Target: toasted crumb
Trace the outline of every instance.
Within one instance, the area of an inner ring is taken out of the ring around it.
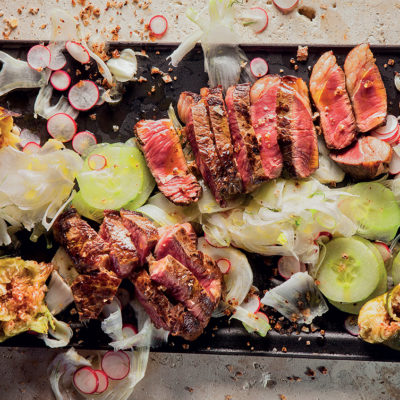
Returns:
[[[285,395],[281,394],[279,396],[280,400],[287,400],[287,397]]]
[[[224,400],[232,400],[232,396],[230,395],[225,395]]]
[[[34,10],[34,8],[30,8],[29,11],[29,12],[31,15],[35,15],[39,12],[39,8],[35,8]]]
[[[191,393],[195,390],[193,388],[186,386],[185,385],[185,390],[186,390],[190,393]]]
[[[165,74],[162,78],[165,83],[171,83],[172,81],[172,79],[170,75],[169,74]]]
[[[297,53],[297,61],[307,61],[308,57],[308,46],[298,46]]]
[[[95,113],[94,114],[90,114],[89,117],[91,120],[96,120],[97,116]]]
[[[327,368],[323,366],[319,366],[321,367],[318,367],[318,370],[321,374],[326,375],[328,372]]]
[[[47,26],[47,24],[43,24],[40,26],[40,30],[41,28],[42,30],[46,28]]]
[[[284,345],[281,350],[282,352],[286,353],[287,351],[287,349]]]
[[[315,375],[315,371],[308,367],[305,373],[305,375],[312,377],[316,376]]]
[[[8,20],[7,23],[11,30],[15,29],[16,27],[17,29],[18,24],[18,20],[16,19],[10,19],[12,20]]]
[[[160,74],[162,73],[160,69],[157,67],[152,67],[151,70],[151,75]]]
[[[182,344],[182,348],[185,350],[188,350],[189,348],[189,344]]]

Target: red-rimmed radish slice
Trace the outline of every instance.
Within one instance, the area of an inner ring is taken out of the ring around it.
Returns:
[[[251,60],[250,65],[250,70],[253,75],[257,78],[264,76],[268,73],[268,65],[266,61],[263,59],[258,57]]]
[[[42,45],[34,45],[29,51],[27,55],[27,61],[29,66],[33,69],[40,71],[49,66],[49,65],[51,61],[51,54],[49,50],[46,46]]]
[[[290,12],[296,8],[298,4],[299,0],[273,0],[274,5],[283,13],[286,14]]]
[[[227,274],[231,268],[231,264],[230,260],[229,260],[225,258],[221,258],[216,261],[216,263],[217,265],[223,274]]]
[[[50,135],[55,139],[59,140],[62,142],[66,142],[71,140],[74,136],[77,130],[77,125],[74,119],[69,115],[65,113],[57,113],[48,119],[47,124],[47,130]]]
[[[81,131],[83,132],[79,132],[75,135],[74,136],[72,140],[72,146],[75,151],[80,154],[84,153],[88,148],[96,144],[97,144],[97,140],[94,134],[88,131]]]
[[[23,148],[23,152],[33,154],[33,153],[37,153],[41,148],[41,147],[38,143],[34,142],[28,142]]]
[[[60,91],[64,91],[65,90],[70,86],[71,80],[70,76],[67,72],[62,70],[58,70],[58,71],[53,72],[50,78],[50,82],[55,89]]]
[[[400,157],[395,150],[394,152],[393,150],[392,157],[392,158],[389,164],[389,170],[390,174],[396,175],[400,173]]]
[[[40,141],[41,143],[39,136],[28,129],[24,128],[20,133],[19,137],[20,139],[20,145],[23,147],[30,142],[33,142],[39,145],[40,145]]]
[[[103,87],[99,86],[98,85],[99,93],[99,98],[96,104],[94,105],[99,106],[105,103],[105,101],[103,97],[104,92],[105,94],[105,89]]]
[[[371,135],[391,145],[393,145],[397,144],[399,140],[400,132],[398,125],[394,130],[386,134],[379,134],[375,132],[372,132]]]
[[[387,262],[392,256],[389,246],[383,242],[377,241],[375,241],[374,244],[375,246],[379,251],[381,255],[384,262]]]
[[[122,328],[122,333],[124,337],[125,338],[127,338],[136,335],[138,332],[137,328],[134,325],[130,324],[124,324]]]
[[[292,256],[283,256],[279,259],[278,264],[278,271],[281,276],[285,279],[289,279],[292,275],[298,272],[304,271],[305,266],[296,257]]]
[[[97,375],[93,369],[89,367],[83,367],[77,370],[76,370],[73,376],[73,382],[76,388],[81,392],[85,394],[92,394],[96,392],[98,388],[99,384],[99,380]]]
[[[260,7],[252,7],[249,14],[245,19],[244,25],[248,25],[251,26],[255,33],[258,34],[262,32],[267,28],[269,19],[268,20],[268,15],[266,10]]]
[[[94,374],[95,373],[97,377],[99,382],[98,387],[96,391],[96,394],[99,394],[104,392],[108,388],[109,382],[108,376],[106,375],[104,371],[100,370],[94,370]]]
[[[160,38],[161,37],[165,34],[168,28],[168,22],[166,18],[164,16],[160,15],[156,15],[151,18],[149,22],[149,27],[153,35]]]
[[[255,314],[256,317],[264,320],[268,323],[269,323],[269,319],[267,315],[264,313],[260,311],[257,311]]]
[[[87,64],[90,60],[90,56],[88,52],[83,45],[79,43],[74,41],[67,41],[65,47],[69,54],[76,60],[83,64]]]
[[[397,127],[398,123],[398,119],[393,115],[389,114],[386,119],[386,121],[385,125],[378,128],[373,131],[374,132],[381,135],[385,135],[389,133],[394,131]]]
[[[316,245],[319,242],[326,243],[332,239],[332,234],[329,232],[319,232],[314,242]]]
[[[50,44],[47,47],[51,54],[51,59],[48,68],[54,71],[60,70],[65,67],[65,66],[67,62],[65,55],[62,53],[61,49],[56,46]]]
[[[86,111],[95,106],[99,99],[99,90],[97,86],[94,82],[87,80],[81,80],[81,81],[72,86],[68,94],[68,98],[71,105],[76,109],[80,111]]]
[[[245,309],[250,313],[254,313],[253,314],[257,313],[260,309],[261,305],[261,302],[259,296],[255,294],[248,295],[246,299],[240,306]]]
[[[349,333],[354,336],[359,336],[358,317],[354,315],[349,315],[346,319],[344,324],[345,328],[348,332]]]
[[[209,239],[208,241],[206,234],[204,234],[204,238],[208,245],[212,246],[210,247],[219,248],[226,248],[230,246],[222,246],[213,244]]]
[[[129,374],[130,368],[130,358],[125,352],[121,351],[113,352],[115,351],[108,351],[103,357],[101,363],[102,369],[107,375],[111,379],[116,380],[120,380],[125,378]]]
[[[107,164],[107,158],[102,155],[97,154],[93,154],[89,156],[88,161],[88,165],[90,169],[95,170],[101,170],[105,168]]]

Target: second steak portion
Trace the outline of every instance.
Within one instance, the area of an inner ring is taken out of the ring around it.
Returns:
[[[345,76],[343,71],[336,62],[336,58],[331,50],[323,54],[314,66],[310,80],[310,91],[316,106],[320,114],[321,126],[325,141],[328,148],[333,149],[342,149],[348,146],[355,140],[356,134],[356,125],[350,100],[346,90]]]
[[[285,76],[281,78],[281,83],[277,99],[278,140],[283,156],[284,164],[288,171],[293,175],[300,178],[305,178],[311,175],[318,167],[318,149],[316,132],[313,123],[307,85],[302,79],[292,76]]]
[[[240,84],[230,87],[227,91],[225,100],[228,112],[229,125],[238,169],[244,185],[245,191],[250,192],[267,179],[263,169],[260,154],[261,143],[258,139],[251,123],[250,112],[250,84]]]
[[[135,132],[149,167],[154,177],[161,192],[172,202],[178,205],[187,205],[198,200],[201,194],[201,188],[194,175],[189,172],[188,168],[178,136],[174,129],[171,121],[167,119],[155,121],[151,120],[143,120],[138,122],[135,127]]]

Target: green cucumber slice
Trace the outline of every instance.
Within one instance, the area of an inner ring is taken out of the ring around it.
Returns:
[[[82,216],[86,218],[90,219],[99,223],[103,220],[103,210],[92,207],[91,206],[87,204],[82,195],[81,191],[78,191],[73,198],[72,202],[72,206],[76,208],[77,212]]]
[[[361,236],[371,240],[380,240],[384,242],[388,242],[394,238],[400,226],[400,208],[392,191],[381,184],[376,182],[362,182],[347,188],[347,192],[355,196],[344,196],[339,205],[340,210],[354,222],[358,225],[357,233]]]
[[[394,285],[398,285],[400,282],[400,251],[393,260],[392,265],[391,272],[393,280]]]
[[[154,181],[148,169],[144,158],[141,152],[137,148],[124,144],[110,144],[112,145],[98,146],[89,153],[85,161],[83,169],[77,178],[80,189],[80,196],[77,200],[82,208],[82,199],[88,207],[98,210],[111,209],[119,209],[126,206],[132,209],[136,208],[142,205],[147,199],[154,187]],[[102,170],[92,170],[89,166],[88,160],[92,154],[98,154],[104,156],[108,162]],[[91,210],[89,213],[97,216],[97,212]]]
[[[364,300],[374,292],[382,278],[382,269],[375,253],[365,242],[356,237],[349,238],[337,238],[332,240],[326,244],[326,255],[317,273],[316,279],[319,283],[318,286],[321,291],[329,300],[338,302],[351,303],[355,303]]]

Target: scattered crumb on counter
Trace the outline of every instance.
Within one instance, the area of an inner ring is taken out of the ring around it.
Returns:
[[[308,57],[308,46],[298,46],[297,53],[297,61],[302,62],[307,61]]]

